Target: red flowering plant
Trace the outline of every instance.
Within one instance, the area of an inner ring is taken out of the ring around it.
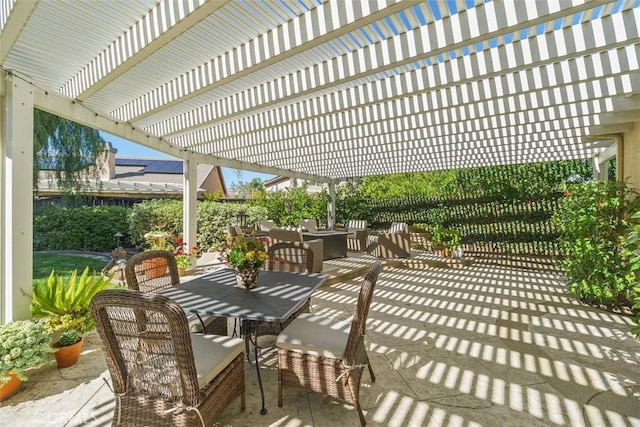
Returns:
[[[189,249],[186,242],[180,237],[175,237],[174,244],[175,248],[173,253],[174,253],[178,267],[185,270],[189,268],[191,264],[191,258],[197,256],[197,246],[194,246]]]

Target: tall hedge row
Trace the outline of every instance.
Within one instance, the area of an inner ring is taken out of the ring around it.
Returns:
[[[144,234],[159,227],[169,232],[174,236],[182,236],[182,227],[183,219],[181,200],[149,200],[135,205],[131,208],[110,206],[69,208],[51,207],[34,210],[34,250],[79,250],[107,252],[115,248],[117,240],[113,235],[118,232],[124,234],[119,243],[126,247],[145,247]],[[227,226],[243,217],[247,224],[252,224],[261,219],[267,218],[267,208],[245,204],[231,204],[208,201],[197,201],[197,225],[198,247],[202,250],[219,247],[225,242]]]

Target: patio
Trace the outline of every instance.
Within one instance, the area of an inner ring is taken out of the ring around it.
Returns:
[[[443,263],[429,255],[415,253],[410,263],[389,263],[380,276],[369,315],[368,332],[369,352],[377,378],[375,384],[364,374],[361,400],[369,426],[478,426],[482,425],[537,426],[560,425],[627,426],[640,425],[640,343],[629,335],[631,322],[628,318],[578,304],[564,292],[563,277],[557,271],[477,262],[470,265]],[[93,332],[87,336],[83,354],[77,366],[59,371],[53,363],[33,372],[18,394],[1,404],[0,421],[4,425],[55,426],[110,426],[114,405],[114,397],[104,380],[109,378],[96,336]],[[268,412],[264,417],[259,414],[260,395],[254,366],[246,365],[247,409],[242,413],[238,401],[227,409],[218,425],[241,426],[314,426],[359,425],[357,413],[352,408],[314,394],[284,389],[282,409],[276,406],[276,362],[272,352],[262,352],[265,359],[263,372]],[[313,296],[313,313],[344,319],[351,316],[361,278],[352,276],[365,270],[372,259],[361,256],[335,261],[325,267],[334,277]]]

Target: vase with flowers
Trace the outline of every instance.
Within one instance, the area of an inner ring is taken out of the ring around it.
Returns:
[[[240,236],[229,238],[225,249],[224,258],[227,264],[235,270],[238,286],[244,289],[252,289],[257,285],[258,275],[266,260],[266,252],[264,242],[260,239],[246,239]]]
[[[145,234],[144,236],[150,250],[171,250],[173,249],[167,240],[171,238],[171,233],[162,229],[167,225],[165,224],[158,224],[155,229]],[[168,267],[166,259],[162,258],[149,258],[143,262],[144,273],[149,279],[160,277],[164,275]]]
[[[193,246],[189,248],[186,242],[180,237],[176,237],[174,241],[174,254],[180,276],[185,275],[187,270],[191,267],[191,259],[197,256],[197,246]]]

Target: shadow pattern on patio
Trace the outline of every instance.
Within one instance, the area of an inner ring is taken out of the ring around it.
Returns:
[[[412,269],[387,267],[380,276],[369,315],[367,340],[377,381],[373,384],[367,375],[362,376],[361,401],[369,426],[542,426],[557,425],[580,426],[640,426],[640,343],[629,334],[631,319],[578,304],[564,292],[564,277],[555,271],[477,264],[465,267]],[[52,426],[110,425],[115,399],[102,378],[109,379],[95,334],[89,334],[79,365],[59,371],[53,363],[32,373],[19,394],[1,404],[0,419],[4,425]],[[254,367],[247,364],[245,372],[247,385],[247,410],[241,413],[239,404],[232,404],[217,424],[223,426],[325,426],[360,425],[354,408],[313,393],[284,389],[282,409],[276,406],[276,359],[272,350],[262,352],[268,415],[259,415],[260,396]],[[342,320],[349,319],[354,309],[361,279],[355,278],[326,285],[313,295],[312,312]]]

